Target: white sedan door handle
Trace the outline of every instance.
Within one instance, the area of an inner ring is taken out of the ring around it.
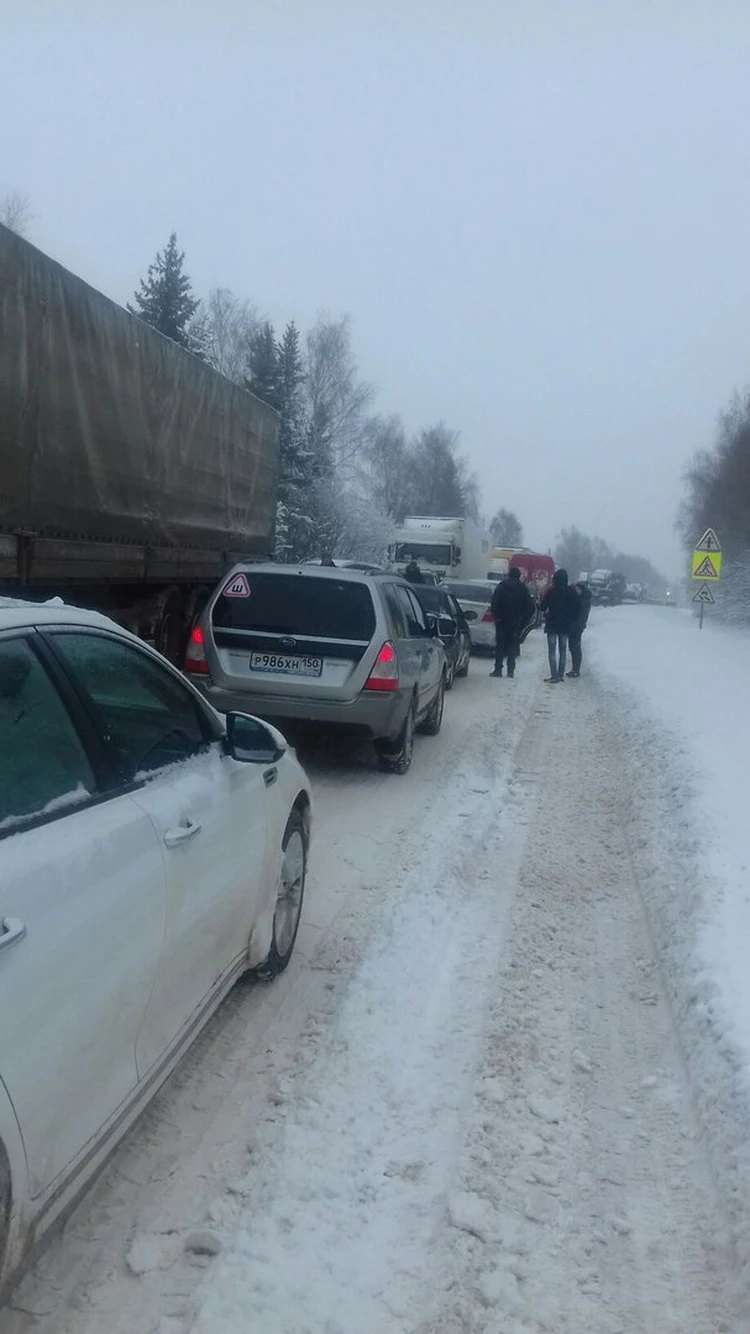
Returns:
[[[167,830],[164,834],[164,842],[167,847],[171,848],[180,845],[196,835],[201,831],[201,824],[190,820],[187,820],[175,829]]]
[[[27,929],[25,924],[22,920],[10,917],[5,917],[0,924],[0,950],[20,941],[25,937]]]

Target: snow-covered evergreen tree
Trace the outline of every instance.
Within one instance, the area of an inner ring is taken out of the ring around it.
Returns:
[[[165,250],[158,252],[154,262],[149,266],[147,278],[141,280],[140,287],[134,294],[134,305],[128,305],[129,310],[164,335],[197,355],[203,355],[203,340],[200,328],[191,326],[200,302],[192,294],[190,279],[184,271],[184,252],[179,250],[176,233],[172,232]]]
[[[280,405],[279,398],[279,351],[271,322],[266,319],[253,334],[250,341],[249,358],[250,371],[247,386],[253,394],[278,410]]]
[[[280,343],[275,344],[276,373],[275,378],[275,396],[280,418],[279,427],[279,478],[277,524],[277,555],[281,560],[302,559],[311,554],[310,548],[314,540],[315,518],[315,461],[309,445],[303,386],[305,377],[299,342],[299,333],[293,321],[288,324]]]

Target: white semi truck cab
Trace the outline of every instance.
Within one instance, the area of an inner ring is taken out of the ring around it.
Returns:
[[[430,573],[439,578],[470,579],[486,577],[491,549],[491,537],[472,519],[456,517],[408,516],[401,527],[393,533],[389,546],[389,563],[392,569],[402,574],[414,560],[424,573]]]

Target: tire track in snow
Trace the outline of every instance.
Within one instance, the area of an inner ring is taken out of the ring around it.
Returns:
[[[543,744],[535,746],[518,776],[535,796],[544,821],[521,866],[501,983],[490,1013],[480,1082],[448,1211],[453,1228],[446,1242],[444,1280],[431,1316],[419,1326],[420,1334],[540,1334],[581,1334],[717,1334],[728,1329],[744,1334],[749,1322],[735,1304],[726,1212],[717,1194],[698,1130],[689,1086],[620,818],[623,780],[609,714],[590,683],[585,681],[551,700]]]
[[[471,1091],[477,1044],[481,1038],[487,992],[502,940],[508,896],[499,894],[490,870],[506,843],[497,814],[502,791],[492,787],[472,808],[472,829],[461,830],[461,810],[445,821],[427,857],[411,873],[403,897],[379,933],[349,985],[347,998],[308,1078],[283,1096],[291,1100],[279,1146],[280,1159],[254,1177],[247,1191],[259,1203],[258,1222],[247,1225],[210,1279],[192,1330],[196,1334],[235,1329],[238,1309],[252,1310],[257,1326],[297,1334],[320,1330],[330,1334],[383,1334],[412,1327],[419,1320],[431,1257],[430,1242],[442,1211],[463,1107]],[[482,850],[466,880],[466,856],[478,845]]]

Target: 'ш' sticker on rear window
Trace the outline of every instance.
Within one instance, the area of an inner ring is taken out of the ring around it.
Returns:
[[[248,598],[250,595],[250,590],[247,579],[244,573],[236,576],[230,580],[223,590],[223,595],[228,598]]]

